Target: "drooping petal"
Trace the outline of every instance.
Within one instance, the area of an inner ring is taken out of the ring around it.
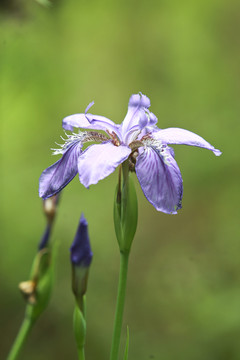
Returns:
[[[121,129],[124,142],[127,144],[132,140],[127,139],[131,135],[133,131],[137,131],[140,130],[149,124],[152,125],[156,123],[157,119],[154,114],[150,113],[148,109],[150,106],[150,102],[149,98],[141,93],[137,94],[131,95],[128,106],[128,111],[124,120],[121,125]]]
[[[71,145],[69,145],[67,149],[63,154],[62,158],[60,159],[54,164],[44,170],[40,177],[39,182],[39,196],[45,199],[52,196],[60,191],[76,176],[78,169],[78,158],[80,154],[81,150],[81,144],[78,140]]]
[[[127,159],[131,152],[131,149],[126,146],[121,145],[119,146],[115,146],[110,142],[99,144],[95,144],[90,146],[83,152],[79,158],[78,165],[79,176],[80,182],[86,187],[92,184],[96,184],[100,180],[108,176],[114,171],[117,166]]]
[[[97,115],[93,115],[89,113],[79,113],[81,114],[76,114],[65,117],[62,122],[62,127],[66,130],[74,131],[73,130],[74,127],[79,128],[97,130],[102,130],[106,132],[107,130],[112,133],[114,131],[120,138],[121,136],[119,130],[119,126],[109,119],[103,116]]]
[[[198,135],[190,131],[184,129],[178,128],[166,128],[168,129],[159,130],[155,132],[153,132],[152,137],[157,140],[161,141],[162,143],[169,144],[178,144],[189,145],[208,149],[209,150],[213,151],[216,156],[217,156],[221,155],[221,151],[217,149],[216,149],[209,143],[201,137]]]
[[[136,172],[139,182],[144,193],[149,202],[159,211],[170,214],[176,214],[177,210],[181,208],[181,202],[183,189],[182,184],[182,179],[180,171],[176,162],[172,156],[169,147],[164,147],[148,146],[144,148],[140,148],[141,150],[136,162]]]

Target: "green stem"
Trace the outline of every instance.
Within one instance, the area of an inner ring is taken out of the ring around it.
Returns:
[[[117,302],[115,316],[114,330],[113,335],[111,351],[110,360],[117,360],[118,358],[119,349],[121,333],[124,307],[126,290],[127,277],[128,265],[129,252],[120,252],[120,269],[119,280],[118,289]]]
[[[78,351],[78,360],[85,360],[85,354],[83,346],[82,348],[79,348]]]
[[[12,347],[8,356],[7,360],[13,360],[17,359],[22,348],[33,325],[33,323],[30,317],[29,316],[25,316],[25,317],[22,324],[14,343]]]

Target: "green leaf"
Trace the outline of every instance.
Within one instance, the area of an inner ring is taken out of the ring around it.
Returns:
[[[80,350],[84,348],[85,343],[86,331],[86,323],[82,312],[78,306],[77,303],[74,310],[73,323],[73,325],[74,333],[78,349]]]
[[[127,336],[125,349],[124,356],[124,360],[128,360],[128,356],[129,342],[129,329],[127,325]]]

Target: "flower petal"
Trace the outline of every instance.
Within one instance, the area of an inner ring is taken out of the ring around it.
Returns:
[[[123,139],[125,143],[129,144],[128,137],[132,131],[138,131],[148,125],[152,125],[156,123],[157,119],[154,114],[150,113],[148,109],[150,106],[150,102],[149,98],[145,95],[140,93],[138,94],[131,95],[128,106],[128,111],[124,120],[121,125],[121,130],[123,135]]]
[[[152,137],[166,144],[179,144],[188,145],[205,148],[214,152],[215,155],[217,156],[221,155],[221,151],[217,149],[216,149],[209,143],[201,137],[198,135],[190,131],[184,129],[178,128],[169,128],[161,130],[152,133]]]
[[[77,173],[78,167],[77,169],[78,158],[80,154],[81,150],[81,142],[77,141],[70,145],[67,149],[63,154],[62,158],[60,159],[54,164],[44,170],[40,177],[39,182],[39,196],[45,199],[52,196],[60,191],[74,178]]]
[[[127,159],[131,152],[131,149],[125,146],[115,146],[110,142],[99,144],[95,144],[90,146],[83,152],[79,158],[78,164],[79,178],[81,183],[86,187],[92,184],[96,184],[100,180],[101,180],[109,175],[114,171],[117,166]]]
[[[112,134],[113,130],[120,138],[121,136],[119,130],[118,132],[119,126],[109,119],[103,116],[98,115],[94,115],[87,113],[79,113],[81,114],[76,114],[65,117],[62,122],[62,127],[66,130],[74,131],[73,130],[74,127],[86,129],[101,130],[105,131],[107,130],[111,132]],[[88,107],[90,107],[91,103]]]
[[[182,184],[182,179],[180,171],[176,162],[172,156],[169,147],[162,147],[148,146],[144,148],[140,148],[141,152],[137,158],[135,169],[136,169],[136,173],[142,189],[149,202],[159,211],[170,214],[176,214],[177,210],[181,208],[181,202],[183,189]]]

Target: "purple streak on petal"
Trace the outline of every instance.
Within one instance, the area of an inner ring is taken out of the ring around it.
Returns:
[[[73,264],[80,267],[89,267],[91,263],[93,254],[91,250],[90,242],[88,232],[88,224],[86,219],[85,219],[83,214],[82,213],[80,220],[76,235],[72,244],[70,250],[71,255],[70,256],[72,264]]]
[[[61,159],[51,166],[44,170],[40,177],[39,182],[39,196],[45,199],[52,196],[60,191],[74,178],[77,173],[77,166],[78,158],[80,154],[81,150],[81,144],[78,140],[68,147],[68,149],[64,153]]]
[[[92,184],[96,184],[98,181],[103,179],[109,175],[114,171],[117,166],[127,159],[131,152],[131,149],[125,146],[114,146],[110,141],[105,143],[92,145],[87,148],[81,155],[78,162],[79,180],[86,187]]]
[[[140,154],[137,158],[136,165],[136,173],[141,186],[144,193],[149,202],[159,211],[170,214],[176,214],[177,210],[181,208],[182,191],[183,191],[181,174],[177,164],[167,147],[161,150],[155,147],[146,147],[145,149],[141,148]]]
[[[155,139],[159,140],[164,143],[169,144],[179,144],[188,145],[205,148],[214,152],[215,155],[217,156],[221,155],[221,151],[216,149],[209,143],[201,137],[198,135],[190,131],[184,129],[178,128],[168,128],[166,129],[160,130],[153,133],[152,136]]]

